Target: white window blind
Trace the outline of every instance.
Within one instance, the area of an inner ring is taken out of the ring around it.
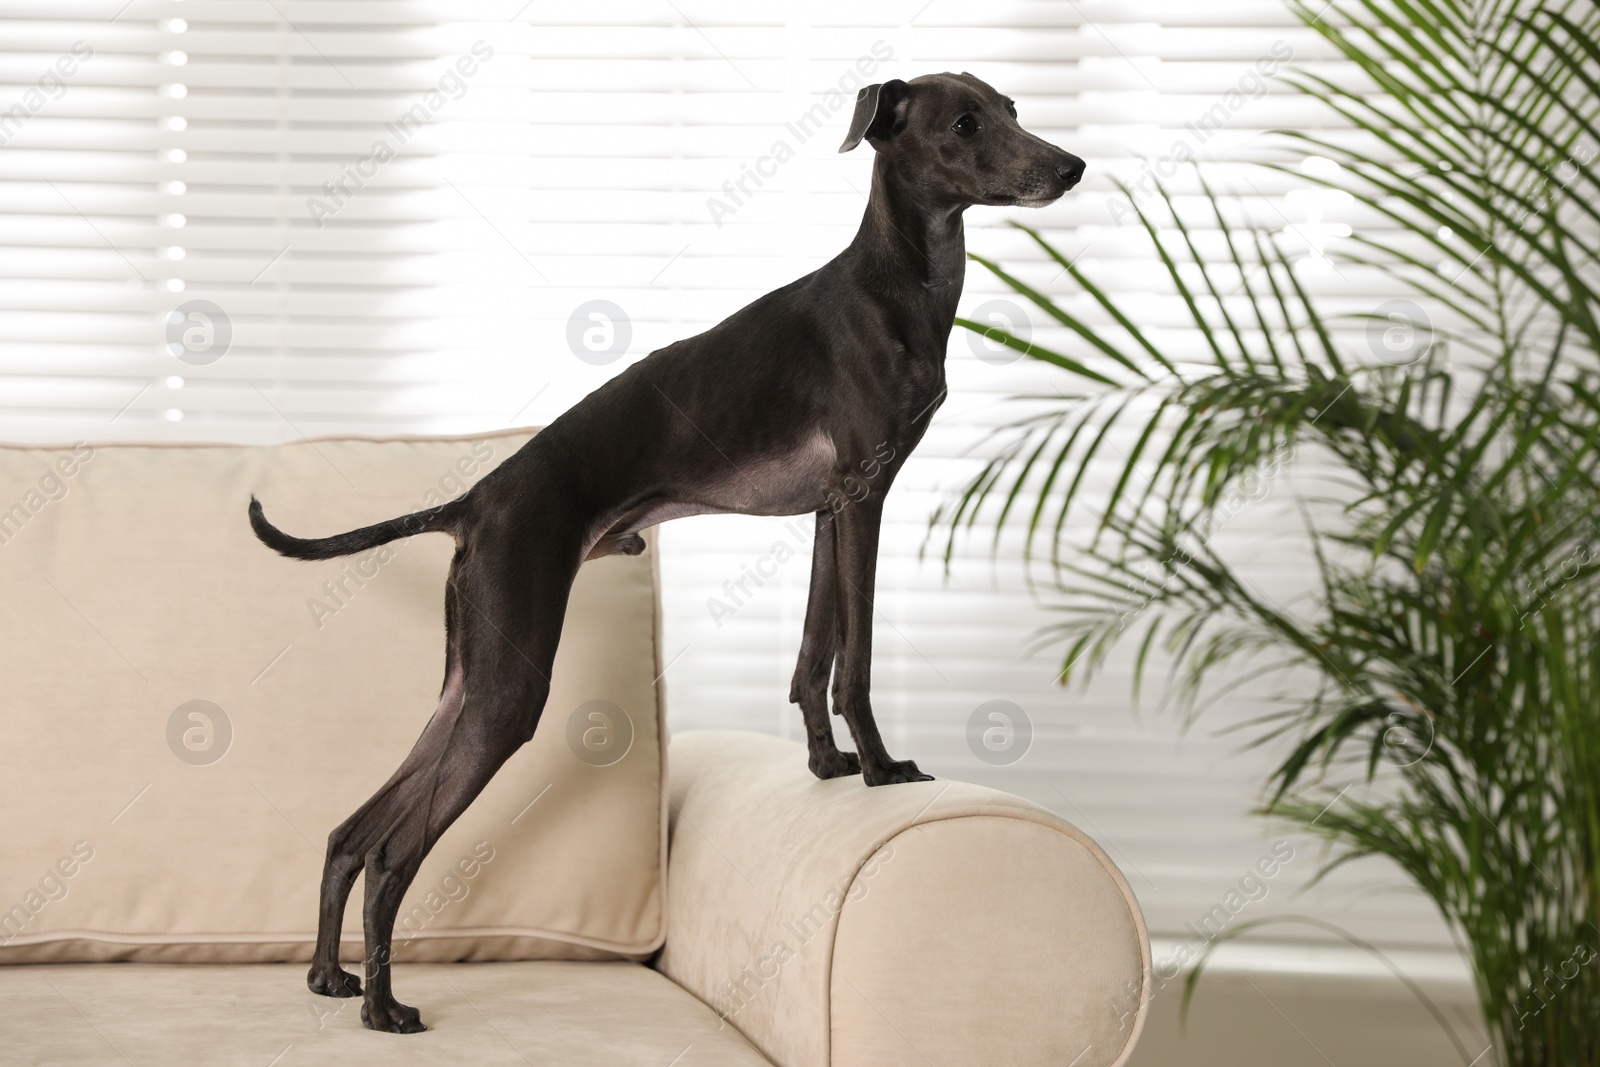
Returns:
[[[1256,219],[1303,239],[1308,257],[1341,232],[1283,178],[1236,165],[1264,153],[1268,128],[1327,124],[1323,111],[1260,73],[1291,56],[1338,77],[1345,69],[1275,1],[1084,3],[1049,0],[775,3],[632,0],[601,5],[255,0],[9,0],[0,3],[0,411],[7,440],[279,440],[330,433],[459,432],[544,423],[649,350],[707,327],[760,294],[815,268],[849,242],[866,201],[870,149],[837,155],[857,84],[942,70],[969,70],[1016,98],[1024,125],[1089,160],[1086,186],[1045,211],[971,210],[967,245],[1059,293],[1062,279],[1006,220],[1028,220],[1183,345],[1180,317],[1159,294],[1146,243],[1118,225],[1108,175],[1138,181],[1148,161],[1189,152],[1215,162],[1220,183],[1250,195]],[[938,775],[984,781],[1055,809],[1103,842],[1128,874],[1157,936],[1181,941],[1273,846],[1274,828],[1250,815],[1272,753],[1238,754],[1241,738],[1213,734],[1258,709],[1219,707],[1184,737],[1171,716],[1131,714],[1126,660],[1115,661],[1087,692],[1053,687],[1057,652],[1024,653],[1051,614],[1028,594],[1012,552],[991,563],[983,539],[963,550],[950,580],[919,554],[931,509],[975,468],[968,449],[1007,414],[1006,397],[1058,384],[1048,367],[983,361],[958,329],[949,352],[950,397],[892,494],[880,562],[874,705],[892,751]],[[786,702],[809,575],[810,521],[706,516],[662,528],[668,701],[675,728],[744,727],[801,737],[798,712]],[[1302,837],[1293,858],[1238,918],[1311,911],[1392,948],[1443,949],[1449,941],[1431,907],[1382,864],[1363,864],[1297,899],[1320,857]],[[1227,530],[1267,583],[1299,580],[1287,510],[1262,505]],[[1034,735],[1025,756],[1005,766],[982,761],[969,743],[969,720],[993,699],[1023,707]],[[1008,294],[973,264],[961,312]],[[1071,343],[1034,315],[1033,336],[1051,346]]]

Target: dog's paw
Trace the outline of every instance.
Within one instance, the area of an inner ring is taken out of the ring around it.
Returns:
[[[320,995],[340,998],[359,997],[362,993],[360,978],[343,970],[336,965],[313,964],[308,974],[307,985],[312,992]]]
[[[824,780],[838,777],[854,775],[861,773],[861,765],[858,755],[852,752],[843,752],[835,749],[829,752],[811,754],[808,764],[810,770],[817,777]]]
[[[892,761],[880,767],[868,766],[863,768],[863,776],[867,786],[877,786],[934,780],[932,776],[921,772],[913,761]]]
[[[428,1029],[420,1020],[420,1011],[390,998],[386,1003],[375,1004],[364,1003],[361,1010],[361,1019],[364,1026],[372,1030],[400,1034],[422,1033]]]

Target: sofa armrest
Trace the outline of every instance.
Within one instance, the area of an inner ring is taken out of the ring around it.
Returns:
[[[1105,1067],[1126,1062],[1142,1025],[1150,991],[1150,951],[1143,919],[1126,881],[1098,846],[1075,828],[1040,806],[985,787],[942,781],[867,789],[858,776],[823,782],[808,773],[804,746],[756,733],[709,731],[678,736],[669,751],[671,801],[666,942],[654,966],[719,1012],[780,1067],[927,1067],[928,1063]]]

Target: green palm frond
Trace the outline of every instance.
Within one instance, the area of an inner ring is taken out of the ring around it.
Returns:
[[[1361,74],[1358,81],[1293,70],[1287,77],[1343,126],[1337,134],[1281,133],[1282,159],[1264,165],[1310,186],[1347,193],[1376,224],[1344,241],[1337,263],[1382,275],[1436,321],[1405,362],[1364,342],[1395,327],[1384,311],[1329,315],[1307,289],[1289,237],[1241,222],[1232,193],[1200,174],[1201,203],[1124,188],[1166,288],[1204,348],[1176,355],[1147,321],[1035,229],[1021,228],[1066,280],[1071,302],[1024,281],[1025,271],[973,256],[1066,335],[1057,350],[961,322],[1065,373],[1055,399],[1032,397],[1029,417],[994,433],[981,471],[933,518],[947,567],[969,531],[1018,529],[1032,580],[1045,576],[1054,624],[1040,636],[1061,650],[1061,680],[1093,671],[1125,640],[1134,645],[1134,692],[1164,663],[1167,694],[1188,716],[1265,679],[1295,679],[1247,732],[1281,756],[1266,790],[1267,810],[1333,842],[1336,865],[1365,854],[1389,856],[1432,898],[1469,953],[1497,1060],[1509,1066],[1600,1064],[1600,695],[1600,96],[1600,14],[1589,0],[1459,3],[1448,0],[1290,0],[1290,8]],[[1291,608],[1264,595],[1212,541],[1233,515],[1307,455],[1327,471],[1321,497],[1296,499],[1317,578],[1309,601]],[[1384,787],[1327,808],[1334,783],[1378,779]]]

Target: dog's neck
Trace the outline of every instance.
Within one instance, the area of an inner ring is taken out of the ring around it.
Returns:
[[[868,205],[856,237],[850,247],[861,284],[911,311],[938,314],[946,331],[951,326],[964,281],[965,259],[963,215],[966,205],[957,203],[937,205],[928,203],[912,185],[896,173],[892,159],[884,153],[875,157]]]

